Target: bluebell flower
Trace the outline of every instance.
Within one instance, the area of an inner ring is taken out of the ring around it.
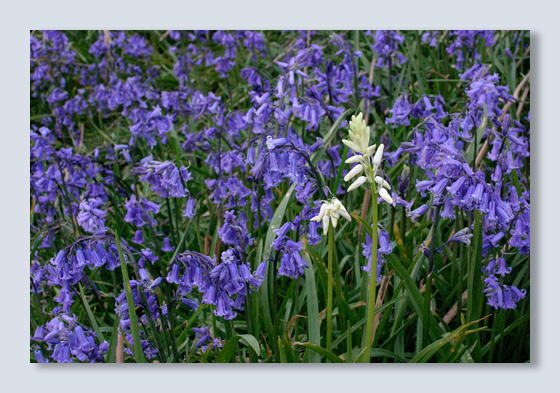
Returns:
[[[411,107],[409,103],[406,95],[399,97],[395,102],[394,106],[390,111],[392,117],[386,119],[386,123],[387,125],[391,124],[395,127],[400,125],[405,126],[410,125],[409,118],[410,113],[411,115]]]
[[[160,207],[159,205],[144,198],[140,198],[138,202],[134,193],[130,198],[125,205],[127,209],[127,213],[124,218],[125,222],[131,223],[138,227],[142,227],[148,223],[152,226],[156,226],[157,222],[150,213],[158,214]]]
[[[96,234],[103,234],[107,230],[105,226],[105,219],[107,212],[98,208],[104,204],[100,198],[91,198],[93,199],[83,200],[80,204],[80,212],[77,217],[78,224],[84,228],[88,232]]]
[[[410,219],[414,222],[428,211],[430,207],[429,205],[423,205],[412,211],[409,210],[406,215],[412,218]]]
[[[471,239],[473,235],[472,233],[469,233],[469,228],[467,227],[456,232],[449,240],[449,242],[460,243],[467,244],[465,245],[470,245],[471,243]]]
[[[164,237],[163,245],[161,250],[164,252],[170,252],[174,251],[175,248],[171,246],[170,241],[168,237]]]
[[[397,243],[389,241],[389,236],[388,232],[378,229],[378,245],[376,267],[376,281],[380,281],[382,279],[381,272],[382,266],[385,262],[385,257],[383,256],[391,254],[396,244]],[[362,266],[361,270],[368,272],[368,274],[371,274],[371,266],[372,240],[368,233],[366,236],[366,242],[362,244],[363,251],[362,254],[368,261],[366,266]]]
[[[377,30],[375,34],[375,43],[373,48],[379,56],[376,66],[382,68],[389,66],[392,58],[396,56],[399,64],[403,64],[407,59],[399,52],[397,52],[399,43],[401,46],[404,41],[404,37],[391,30]],[[397,63],[393,63],[394,66]]]
[[[152,190],[162,197],[169,197],[181,198],[187,195],[187,191],[185,185],[192,177],[190,173],[185,167],[178,167],[169,161],[161,162],[153,160],[152,155],[141,160],[141,165],[134,168],[133,173],[140,176],[140,180],[148,182],[152,186]]]
[[[192,197],[190,197],[187,202],[184,213],[182,215],[185,217],[193,218],[196,214],[195,205],[196,202],[195,201]]]
[[[223,343],[221,339],[217,337],[213,339],[209,331],[209,327],[204,327],[200,328],[192,328],[198,340],[195,345],[201,349],[203,353],[206,353],[209,347],[212,349],[215,347],[219,349],[223,347]]]
[[[498,260],[497,265],[498,263],[498,268],[494,270],[494,273],[503,277],[507,274],[511,273],[511,267],[506,267],[506,262],[504,258],[502,257],[501,256]]]
[[[304,275],[304,269],[309,267],[305,260],[301,257],[300,253],[303,247],[303,242],[296,242],[290,239],[287,239],[282,250],[280,262],[280,266],[278,270],[279,275],[291,277],[296,279]]]
[[[235,212],[233,210],[224,212],[224,224],[218,231],[221,240],[226,244],[241,246],[243,249],[249,245],[252,240],[251,235],[248,231],[246,225],[246,219],[243,212],[239,213],[239,218],[236,217]]]
[[[132,240],[134,243],[138,244],[142,244],[144,241],[143,234],[141,229],[138,229],[135,233],[135,235]]]

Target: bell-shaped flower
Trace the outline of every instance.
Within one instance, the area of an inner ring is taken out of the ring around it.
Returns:
[[[310,220],[318,222],[322,221],[323,225],[323,234],[327,236],[329,225],[329,221],[335,229],[339,218],[342,217],[349,221],[352,220],[350,216],[343,205],[337,198],[334,198],[329,201],[324,201],[320,209],[319,214]]]
[[[384,149],[384,145],[382,144],[380,144],[376,151],[374,156],[372,160],[374,167],[378,167],[380,164],[382,160]]]
[[[348,181],[353,178],[357,175],[361,174],[363,171],[363,165],[361,164],[355,165],[352,169],[344,178],[345,181]]]
[[[381,177],[380,176],[376,176],[374,180],[378,185],[388,189],[389,190],[391,190],[391,188],[387,181]]]
[[[380,188],[378,192],[379,194],[387,203],[391,204],[395,203],[393,199],[389,194],[386,188]]]
[[[347,192],[349,192],[355,189],[365,183],[367,179],[366,176],[361,176],[355,181],[354,181],[347,190]]]

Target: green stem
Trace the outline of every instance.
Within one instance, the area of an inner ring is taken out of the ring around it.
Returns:
[[[377,194],[375,188],[375,184],[372,183],[372,208],[373,212],[372,223],[372,241],[370,266],[369,289],[369,293],[367,303],[367,318],[365,342],[365,346],[362,361],[368,363],[370,362],[371,347],[373,342],[374,315],[375,311],[376,293],[376,276],[378,241],[378,234],[377,230],[378,224],[378,217]]]
[[[326,321],[327,323],[327,338],[326,349],[330,352],[332,348],[332,318],[333,296],[333,265],[334,243],[334,229],[332,223],[333,222],[329,222],[328,243],[328,278],[327,301]]]

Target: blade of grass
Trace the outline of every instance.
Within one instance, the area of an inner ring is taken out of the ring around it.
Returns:
[[[86,312],[94,330],[95,331],[100,343],[106,341],[104,336],[100,328],[88,302],[86,296],[85,298],[83,287],[81,283],[79,283],[79,295]]]
[[[276,310],[276,306],[271,309],[269,301],[270,291],[273,286],[274,268],[270,262],[268,268],[269,273],[267,277],[263,282],[259,292],[259,299],[262,307],[264,324],[273,347],[273,351],[277,352],[277,330],[279,327],[274,325],[272,321],[278,318],[272,316],[273,310]],[[265,240],[262,256],[266,258],[269,258],[272,248],[272,243],[276,236],[276,230],[280,228],[284,215],[286,209],[292,194],[295,187],[294,183],[288,190],[277,208],[270,223]]]
[[[311,350],[325,357],[329,360],[335,363],[344,363],[344,361],[331,352],[317,345],[308,342],[306,343],[295,342],[294,345],[297,345],[302,346]]]
[[[107,357],[107,363],[115,363],[116,361],[116,354],[117,346],[119,331],[120,319],[115,317],[115,321],[112,329],[110,345],[109,346]]]
[[[483,221],[482,212],[475,210],[474,215],[474,227],[472,243],[472,255],[468,267],[468,280],[467,284],[468,290],[467,307],[466,320],[469,322],[480,318],[483,304],[481,261],[482,261],[482,241]],[[472,346],[476,341],[480,342],[480,338],[478,334],[474,334],[466,338],[467,346]],[[478,346],[473,349],[473,356],[476,362],[480,362],[481,356],[480,347]]]
[[[315,280],[314,269],[308,254],[305,251],[302,255],[305,260],[308,264],[309,268],[305,269],[305,288],[307,295],[308,331],[309,341],[310,343],[318,346],[320,343],[320,323],[317,290]],[[320,359],[319,354],[311,350],[308,358],[310,363],[319,363]],[[307,250],[307,244],[304,240],[305,244],[305,250]]]
[[[115,236],[121,267],[123,277],[126,296],[129,315],[131,326],[130,326],[133,338],[133,351],[135,359],[138,363],[144,363],[145,360],[140,338],[138,324],[130,282],[119,236],[116,230],[115,232]]]
[[[465,336],[474,334],[480,330],[485,328],[476,329],[471,331],[466,331],[467,328],[483,319],[478,319],[480,320],[468,322],[453,331],[453,332],[445,334],[444,337],[434,342],[426,347],[410,360],[410,363],[425,363],[429,361],[436,353],[442,349],[445,345],[450,343],[463,333],[465,333]]]

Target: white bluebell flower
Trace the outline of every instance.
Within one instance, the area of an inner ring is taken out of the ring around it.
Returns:
[[[318,222],[322,221],[323,225],[323,234],[327,235],[329,226],[329,222],[332,223],[333,228],[336,228],[337,224],[339,218],[342,217],[349,221],[352,220],[350,216],[343,205],[336,197],[328,201],[324,201],[321,206],[319,214],[310,220]]]

